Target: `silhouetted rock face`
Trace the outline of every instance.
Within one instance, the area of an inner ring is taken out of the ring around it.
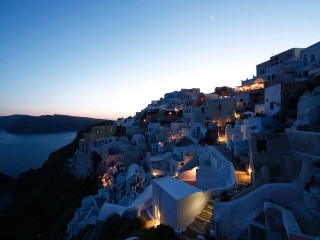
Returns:
[[[29,116],[21,117],[15,120],[12,124],[10,128],[8,128],[7,132],[12,133],[32,134],[45,133],[52,133],[70,131],[76,131],[81,129],[87,125],[92,124],[99,122],[104,121],[103,119],[96,119],[92,118],[78,117],[62,115],[44,115],[39,117]]]

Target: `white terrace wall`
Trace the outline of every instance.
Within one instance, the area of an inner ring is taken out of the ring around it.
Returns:
[[[197,179],[196,183],[198,188],[207,190],[210,189],[220,189],[224,188],[227,189],[236,186],[237,181],[232,163],[219,151],[213,146],[207,146],[208,152],[211,156],[210,161],[211,168],[205,168],[201,169],[201,164],[197,172]],[[215,166],[216,165],[220,166],[217,170]]]
[[[205,206],[210,199],[212,193],[213,192],[210,191],[206,192],[198,192],[190,195],[177,201],[177,227],[181,229],[184,229],[190,224],[194,221],[194,217],[198,215]]]
[[[266,184],[262,186],[243,197],[229,202],[214,202],[214,214],[216,226],[216,232],[218,236],[227,238],[238,229],[241,225],[245,223],[253,209],[257,207],[262,207],[263,201],[266,200],[273,202],[282,206],[287,204],[288,202],[301,201],[302,199],[302,195],[303,185],[295,183],[274,183],[270,184]]]

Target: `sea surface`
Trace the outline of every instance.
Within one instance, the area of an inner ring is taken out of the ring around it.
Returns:
[[[41,167],[43,163],[47,160],[50,153],[70,143],[76,136],[76,132],[66,132],[50,134],[14,134],[8,133],[4,130],[0,130],[0,171],[7,175],[11,176],[16,177],[21,173],[26,171],[30,169],[35,169]]]

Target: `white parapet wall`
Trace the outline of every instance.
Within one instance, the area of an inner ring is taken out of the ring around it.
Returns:
[[[237,186],[237,181],[233,166],[233,164],[220,152],[216,148],[212,146],[206,146],[206,150],[209,154],[209,158],[207,162],[203,160],[203,163],[199,165],[199,169],[196,170],[196,183],[198,188],[206,190],[213,189],[227,189]]]
[[[302,195],[303,185],[296,183],[272,183],[270,184],[266,184],[260,187],[241,198],[228,202],[220,202],[214,201],[214,207],[215,211],[214,213],[216,228],[216,234],[220,237],[226,237],[226,239],[233,239],[234,235],[241,227],[243,228],[247,227],[250,223],[250,216],[256,212],[256,210],[263,207],[263,203],[265,200],[273,202],[280,205],[286,205],[286,203],[296,201],[302,201]]]

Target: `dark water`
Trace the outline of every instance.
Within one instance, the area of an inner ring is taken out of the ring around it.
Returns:
[[[31,168],[35,169],[41,167],[42,164],[47,160],[50,153],[66,145],[72,141],[76,137],[76,132],[68,132],[49,134],[13,134],[7,133],[3,130],[0,130],[0,171],[7,175],[16,177],[20,173],[27,171]]]

